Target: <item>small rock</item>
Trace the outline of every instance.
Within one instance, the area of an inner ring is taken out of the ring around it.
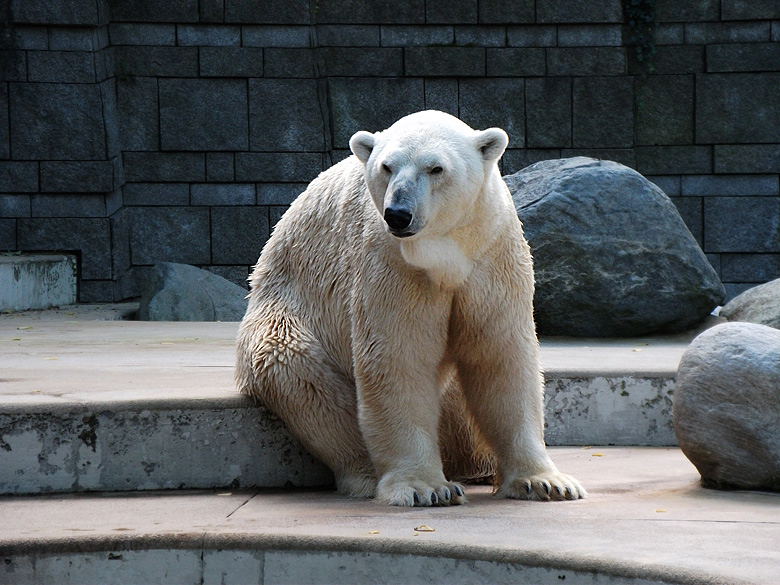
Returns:
[[[138,312],[138,319],[148,321],[239,321],[243,318],[247,305],[247,290],[217,275],[186,264],[163,262],[154,266],[144,286]]]
[[[761,325],[746,323],[726,323],[705,331],[694,340],[683,356],[677,374],[673,414],[675,432],[680,448],[700,473],[704,487],[724,489],[750,489],[780,491],[780,331]]]
[[[655,185],[633,170],[616,162],[577,157],[568,159],[541,161],[505,178],[534,257],[536,281],[535,315],[539,334],[585,337],[622,337],[687,331],[701,323],[726,296],[723,286],[670,199]]]
[[[719,314],[729,321],[747,322],[764,325],[780,329],[780,278],[752,288],[737,296],[723,307]]]

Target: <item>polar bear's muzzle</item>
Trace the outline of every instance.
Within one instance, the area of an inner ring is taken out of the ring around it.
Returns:
[[[385,208],[383,217],[391,232],[394,236],[402,238],[412,236],[415,232],[409,230],[413,220],[413,213],[405,207],[392,205]]]

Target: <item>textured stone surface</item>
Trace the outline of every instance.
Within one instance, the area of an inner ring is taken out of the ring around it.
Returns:
[[[780,433],[776,432],[780,424],[780,330],[751,323],[728,323],[709,330],[697,337],[683,356],[678,371],[674,410],[675,432],[681,449],[701,473],[704,487],[732,489],[755,489],[780,491]]]
[[[148,207],[148,208],[130,208],[131,218],[130,246],[132,263],[136,265],[150,265],[163,261],[177,262],[202,265],[210,263],[210,220],[208,207]]]
[[[734,298],[720,310],[720,315],[730,321],[746,322],[764,325],[780,329],[780,278],[750,289]]]
[[[211,218],[212,260],[214,264],[233,264],[254,265],[266,240],[270,235],[268,209],[264,207],[216,207],[212,209]]]
[[[246,290],[212,273],[189,265],[166,262],[162,262],[154,266],[143,288],[137,319],[145,321],[240,321],[246,310]]]
[[[725,294],[722,284],[667,196],[639,174],[617,163],[579,158],[540,162],[506,178],[534,256],[536,276],[535,315],[540,334],[606,337],[639,335],[655,332],[679,332],[695,327],[717,306]]]
[[[249,134],[251,150],[264,151],[321,151],[324,147],[324,129],[322,113],[320,109],[316,82],[312,79],[249,79]]]

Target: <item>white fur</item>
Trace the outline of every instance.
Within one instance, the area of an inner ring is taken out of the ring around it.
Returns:
[[[382,133],[357,132],[349,143],[354,154],[315,179],[277,225],[252,274],[249,307],[238,334],[236,378],[240,391],[262,401],[282,418],[304,445],[333,469],[339,491],[398,505],[463,504],[463,486],[451,480],[497,475],[497,492],[505,497],[533,499],[575,499],[586,494],[576,480],[558,472],[546,454],[543,439],[543,390],[533,318],[533,272],[530,253],[508,192],[495,165],[509,141],[501,129],[475,131],[453,117],[439,112],[421,112],[402,119]],[[391,229],[382,217],[390,206],[408,211],[410,225]]]

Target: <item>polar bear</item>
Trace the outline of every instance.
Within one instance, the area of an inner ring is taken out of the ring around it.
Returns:
[[[320,174],[294,202],[276,226],[251,275],[249,303],[237,337],[236,381],[240,392],[257,399],[282,418],[303,445],[333,470],[338,492],[400,506],[454,505],[466,502],[462,481],[494,475],[496,494],[509,498],[568,501],[586,496],[577,480],[558,471],[546,452],[543,436],[543,386],[532,305],[534,286],[531,254],[497,163],[509,142],[506,133],[497,127],[478,132],[456,118],[442,112],[426,111],[408,115],[380,133],[357,132],[349,142],[353,155]]]

